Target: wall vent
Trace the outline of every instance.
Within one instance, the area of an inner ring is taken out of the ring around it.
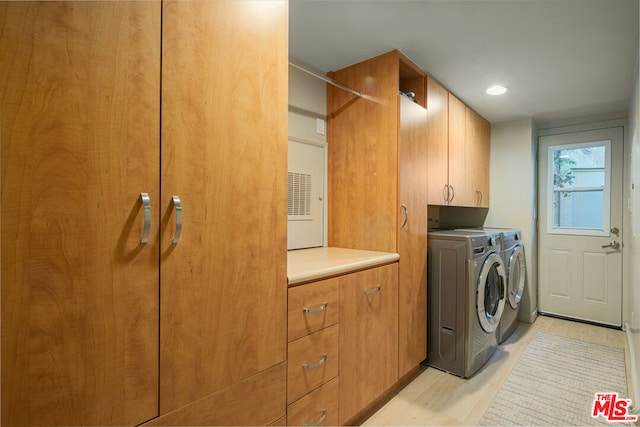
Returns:
[[[288,215],[295,217],[311,215],[311,175],[297,172],[288,172]]]

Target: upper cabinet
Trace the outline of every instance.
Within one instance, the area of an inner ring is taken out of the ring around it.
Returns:
[[[434,78],[428,77],[427,93],[429,146],[428,167],[428,196],[429,204],[471,207],[489,207],[489,158],[490,124],[443,87]]]
[[[0,2],[1,213],[2,355],[2,425],[137,425],[147,422],[160,425],[269,425],[286,415],[286,368],[287,26],[288,2],[220,0],[216,1],[70,2]]]

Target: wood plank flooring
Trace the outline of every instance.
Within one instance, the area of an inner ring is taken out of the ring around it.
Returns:
[[[626,337],[623,331],[550,317],[539,316],[533,324],[521,323],[511,337],[500,346],[487,364],[470,379],[466,380],[433,368],[426,368],[409,384],[362,424],[366,426],[382,426],[415,425],[430,426],[453,425],[476,426],[493,400],[530,341],[538,331],[544,331],[571,338],[578,339],[607,346],[625,349],[625,355],[628,389],[631,394],[629,358]]]

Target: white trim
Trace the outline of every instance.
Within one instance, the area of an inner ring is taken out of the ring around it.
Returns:
[[[635,353],[635,347],[633,343],[632,335],[633,331],[627,322],[624,323],[628,346],[630,361],[630,367],[631,371],[629,376],[632,383],[627,388],[631,390],[632,400],[632,406],[630,409],[631,414],[640,414],[640,373],[636,364],[637,357]],[[636,334],[639,333],[636,329]]]

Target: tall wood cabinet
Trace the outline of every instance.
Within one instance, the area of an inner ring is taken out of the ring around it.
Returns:
[[[489,207],[489,160],[490,124],[442,86],[429,75],[427,87],[428,131],[428,204],[473,207]]]
[[[231,1],[208,2],[154,1],[136,2],[0,2],[0,90],[2,325],[2,425],[136,425],[150,420],[161,425],[269,424],[286,415],[286,268],[287,2]]]
[[[328,86],[329,225],[329,246],[400,253],[399,269],[398,342],[398,377],[402,377],[421,363],[426,357],[426,265],[427,235],[426,146],[425,74],[397,50],[329,74],[336,80],[363,93],[362,98]],[[416,103],[397,92],[415,92]]]

